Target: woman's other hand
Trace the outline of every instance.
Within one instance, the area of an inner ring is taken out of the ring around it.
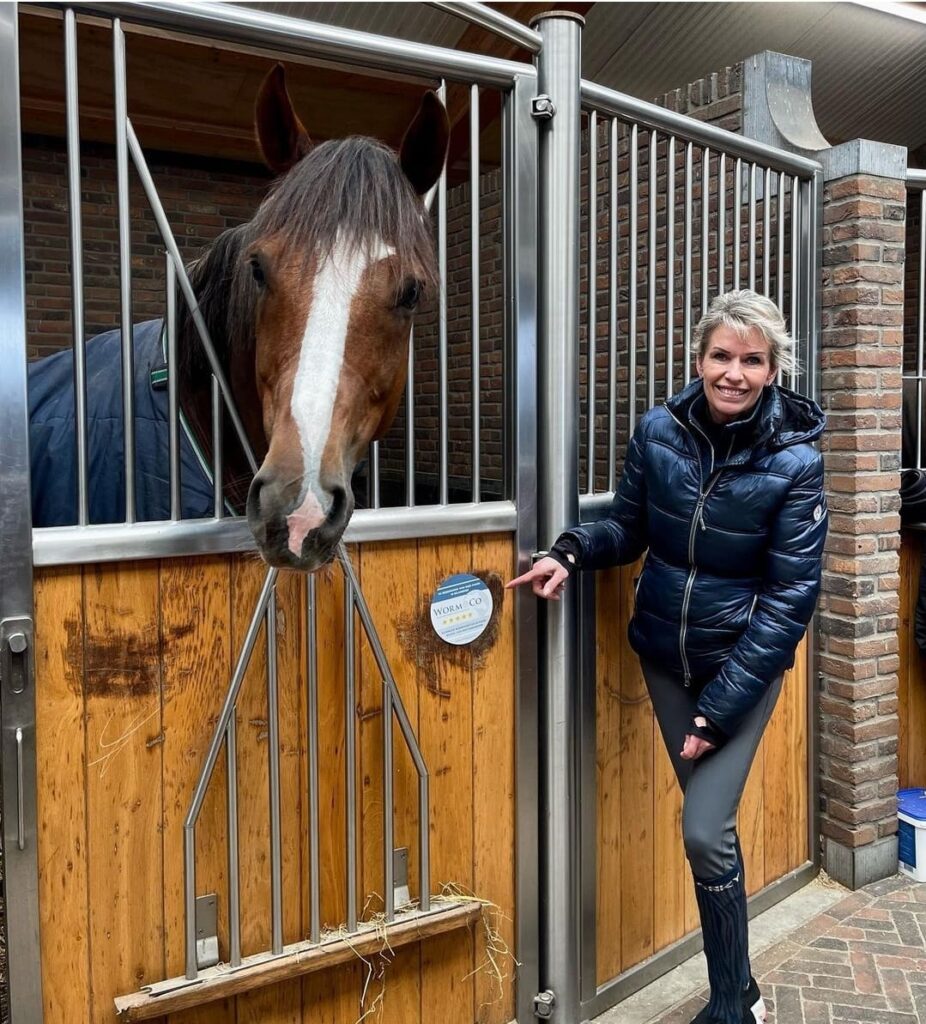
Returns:
[[[526,573],[509,581],[505,586],[507,590],[530,582],[534,594],[538,597],[548,600],[558,601],[569,575],[568,571],[554,558],[547,556],[542,558]]]
[[[686,734],[684,744],[680,755],[683,759],[690,760],[695,760],[711,750],[715,749],[715,744],[692,734]],[[694,725],[704,728],[708,725],[707,719],[702,716],[699,716],[694,719]]]

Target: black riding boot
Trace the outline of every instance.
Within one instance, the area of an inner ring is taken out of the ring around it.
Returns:
[[[744,1006],[744,995],[752,988],[748,962],[746,899],[742,867],[739,862],[728,874],[713,880],[695,880],[695,887],[700,916],[710,987],[709,1005],[696,1018],[697,1024],[740,1024],[751,1019],[752,1012]]]

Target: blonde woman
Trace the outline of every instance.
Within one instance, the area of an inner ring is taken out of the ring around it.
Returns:
[[[630,563],[647,551],[628,637],[641,662],[655,713],[684,796],[682,828],[686,852],[694,876],[710,984],[710,1000],[692,1024],[749,1024],[766,1019],[765,1007],[749,965],[744,865],[736,831],[737,809],[756,750],[817,599],[827,519],[821,456],[812,445],[824,428],[824,415],[814,402],[774,383],[779,371],[790,372],[795,366],[793,346],[780,311],[771,300],[745,289],[717,296],[695,330],[698,379],[642,418],[630,442],[620,486],[605,519],[563,532],[548,555],[509,586],[530,583],[536,596],[555,600],[573,572]]]

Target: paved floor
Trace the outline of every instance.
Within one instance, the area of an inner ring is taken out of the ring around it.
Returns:
[[[852,894],[824,880],[811,885],[753,922],[753,968],[769,1008],[768,1024],[926,1024],[926,884],[918,884],[898,875]],[[703,958],[700,954],[679,968],[641,992],[599,1019],[599,1024],[687,1024],[705,1002]],[[783,934],[779,924],[777,938],[762,949],[763,920],[790,904],[783,917],[793,925]],[[698,972],[696,985],[690,983],[683,995],[671,976],[694,969]],[[818,906],[811,915],[800,915],[801,904]],[[668,1007],[666,997],[675,994],[674,1006]],[[794,913],[805,919],[794,928]]]

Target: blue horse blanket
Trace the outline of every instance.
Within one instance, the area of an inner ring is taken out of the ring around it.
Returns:
[[[30,454],[33,525],[37,527],[73,525],[77,523],[77,436],[76,432],[73,352],[68,349],[29,365]],[[122,389],[121,332],[116,330],[93,337],[86,346],[89,471],[89,519],[94,524],[125,522],[125,475]],[[169,464],[169,416],[166,363],[161,337],[162,320],[155,320],[136,325],[133,331],[134,359],[134,385],[136,520],[159,521],[170,519]],[[212,477],[208,465],[193,444],[187,429],[181,430],[181,514],[183,518],[211,518],[214,513]]]

